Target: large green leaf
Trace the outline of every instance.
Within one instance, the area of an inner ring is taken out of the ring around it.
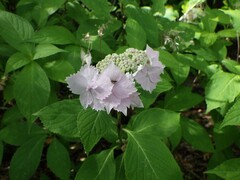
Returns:
[[[78,132],[79,130],[81,140],[84,146],[85,151],[88,153],[89,153],[96,143],[106,134],[108,130],[111,126],[112,121],[112,117],[109,115],[104,111],[95,111],[91,109],[87,109],[85,110],[81,110],[79,113],[77,122]]]
[[[53,80],[64,83],[67,76],[74,73],[75,72],[72,65],[66,60],[62,59],[58,60],[52,61],[50,61],[43,65],[45,66],[43,67],[48,77]]]
[[[79,135],[77,127],[77,117],[79,112],[82,108],[80,104],[79,100],[64,100],[52,104],[45,107],[43,109],[33,115],[39,116],[44,126],[51,132],[59,134],[63,136],[74,137],[79,137]]]
[[[240,158],[234,158],[236,159],[231,159],[223,162],[223,163],[211,170],[209,170],[205,173],[214,174],[224,179],[229,180],[239,180],[240,174]]]
[[[24,54],[18,52],[14,54],[10,57],[9,58],[6,65],[6,69],[5,72],[8,73],[22,67],[27,64],[31,62],[31,58],[27,56]]]
[[[240,114],[239,110],[240,104],[240,99],[238,99],[228,111],[224,118],[223,123],[222,121],[221,128],[222,128],[226,126],[232,125],[239,126],[240,124]]]
[[[232,19],[233,23],[233,27],[234,27],[236,31],[240,32],[240,18],[239,20],[240,14],[240,10],[238,9],[234,9],[236,10],[223,10],[223,12],[229,15]]]
[[[34,60],[37,59],[46,57],[62,52],[66,52],[66,51],[55,46],[51,44],[40,44],[36,46],[35,53],[33,58]]]
[[[141,26],[140,26],[138,22],[133,19],[129,18],[128,17],[126,24],[126,31],[127,35],[126,38],[129,45],[134,48],[139,49],[143,49],[146,43],[146,36],[145,32]]]
[[[171,70],[171,72],[174,78],[178,85],[179,84],[180,84],[185,81],[185,80],[188,76],[190,68],[189,66],[181,63],[182,62],[177,61],[175,57],[168,52],[164,50],[160,50],[159,56],[160,60],[165,66],[170,68]]]
[[[31,25],[28,21],[21,17],[17,15],[5,11],[1,11],[0,9],[0,34],[5,41],[18,50],[26,52],[30,52],[31,48],[30,48],[29,44],[25,43],[24,42],[32,37],[34,31]]]
[[[43,147],[46,136],[34,136],[29,140],[24,143],[21,147],[19,147],[13,156],[10,165],[10,170],[9,175],[10,173],[10,179],[15,180],[23,180],[30,179],[30,178],[34,173],[38,166],[40,162]]]
[[[47,102],[50,94],[50,84],[48,79],[45,73],[42,69],[37,63],[33,62],[32,63],[24,67],[24,68],[19,74],[14,85],[14,96],[16,100],[17,105],[20,111],[29,121],[33,121],[34,119],[32,115],[34,113],[39,110],[46,105]]]
[[[182,179],[181,171],[173,157],[171,153],[166,146],[159,137],[145,134],[131,131],[125,130],[128,135],[128,142],[126,150],[124,154],[125,174],[126,172],[127,179],[136,179],[140,180],[151,179],[155,180],[160,179],[173,179],[175,180]]]
[[[196,149],[206,152],[213,152],[214,150],[211,140],[206,130],[200,125],[194,121],[189,119],[183,118],[182,118],[180,122],[181,122],[182,132],[183,138]]]
[[[195,93],[192,93],[190,87],[181,86],[176,89],[172,90],[174,91],[169,92],[165,98],[165,108],[170,109],[176,111],[181,111],[186,110],[189,108],[191,108],[200,103],[203,99],[203,97]]]
[[[64,49],[69,52],[67,53],[62,54],[64,55],[64,59],[66,59],[70,64],[71,62],[71,64],[75,71],[77,71],[81,68],[82,62],[81,57],[80,59],[81,48],[79,46],[75,46],[72,45],[68,46]]]
[[[207,66],[209,65],[204,59],[199,57],[200,56],[195,56],[191,54],[183,54],[177,53],[179,54],[174,54],[175,59],[185,65],[193,67],[195,69],[200,70],[204,72],[207,71]]]
[[[70,173],[71,162],[70,159],[69,154],[66,148],[56,139],[54,139],[48,148],[47,155],[47,164],[49,168],[53,171],[56,176],[62,179],[69,179]]]
[[[214,74],[209,82],[206,87],[206,96],[207,110],[208,112],[213,109],[223,106],[225,103],[229,102],[229,103],[233,102],[235,98],[239,95],[240,91],[240,76],[238,75],[233,74],[220,71],[220,72]]]
[[[40,43],[55,44],[61,44],[59,45],[66,44],[71,44],[75,42],[75,39],[73,35],[69,30],[64,27],[60,26],[46,26],[38,31],[33,37],[32,41],[36,43]]]
[[[92,155],[89,157],[87,159],[83,164],[79,170],[75,178],[75,180],[88,180],[92,179],[99,180],[114,180],[115,178],[116,166],[114,160],[113,153],[113,149],[109,149],[111,150],[105,150],[98,154]]]
[[[154,18],[151,13],[142,9],[136,7],[132,5],[128,4],[125,9],[126,14],[128,18],[131,18],[137,21],[139,24],[144,30],[146,34],[147,38],[148,41],[149,39],[149,44],[152,45],[156,46],[160,44],[158,26],[157,28],[157,24]],[[141,38],[143,37],[139,37],[137,38]]]
[[[134,132],[150,134],[154,134],[160,137],[165,138],[169,136],[174,132],[175,132],[179,125],[179,122],[180,118],[179,114],[169,110],[166,110],[158,108],[152,108],[142,112],[138,115],[133,120],[131,123],[131,128]]]
[[[8,125],[2,129],[1,128],[0,135],[0,139],[4,141],[5,143],[18,146],[23,144],[29,139],[33,136],[40,135],[42,134],[43,135],[47,133],[40,127],[34,124],[31,126],[30,131],[28,125],[28,124],[24,122],[16,122]]]
[[[49,16],[50,15],[54,13],[64,4],[66,0],[50,0],[52,1],[46,0],[42,0],[40,1],[36,1],[37,5],[35,6],[33,10],[32,15],[36,21],[37,23],[40,27],[44,25],[46,23]]]

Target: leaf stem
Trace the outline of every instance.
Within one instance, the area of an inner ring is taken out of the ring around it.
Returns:
[[[124,144],[122,140],[122,131],[121,133],[122,129],[121,118],[121,113],[119,112],[117,112],[117,118],[118,122],[117,123],[117,127],[118,137],[121,145],[123,145]]]

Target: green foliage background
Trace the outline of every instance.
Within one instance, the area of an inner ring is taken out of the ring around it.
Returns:
[[[180,1],[168,0],[56,0],[2,0],[0,4],[0,85],[1,98],[0,131],[0,178],[20,179],[49,179],[53,178],[68,179],[127,179],[131,180],[148,179],[187,179],[187,171],[175,154],[181,144],[187,144],[200,153],[208,155],[206,167],[200,174],[193,174],[193,178],[204,179],[239,179],[240,175],[238,153],[240,153],[239,127],[240,123],[240,67],[239,63],[240,47],[239,39],[240,27],[240,4],[238,0],[209,1],[201,0],[184,0]],[[122,52],[129,47],[145,49],[146,44],[159,51],[161,61],[166,67],[156,88],[151,94],[139,89],[144,108],[129,111],[128,117],[121,117],[114,112],[110,115],[105,112],[82,108],[77,96],[70,93],[65,82],[66,77],[78,71],[82,65],[81,49],[90,50],[95,64],[108,54]]]

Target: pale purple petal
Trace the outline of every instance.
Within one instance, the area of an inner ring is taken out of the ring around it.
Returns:
[[[115,63],[111,63],[103,72],[104,75],[109,77],[112,82],[116,82],[120,80],[123,75],[124,77],[124,75],[116,65],[113,64]]]
[[[149,68],[150,67],[146,66],[145,67],[137,72],[134,77],[136,81],[140,84],[143,89],[148,91],[151,92],[152,92],[153,89],[155,89],[157,82],[152,82],[150,78],[148,72]],[[157,78],[153,76],[152,75],[152,79],[156,80],[155,79]]]
[[[129,95],[136,91],[136,89],[134,85],[134,82],[133,82],[125,76],[121,76],[123,77],[118,81],[115,84],[113,90],[113,94],[119,98],[121,98],[121,99],[129,97]]]
[[[113,84],[108,76],[103,75],[105,74],[100,74],[100,75],[95,83],[96,84],[95,93],[96,98],[100,99],[101,100],[102,100],[109,96],[112,92]]]
[[[66,81],[68,85],[68,87],[72,92],[72,93],[80,95],[78,94],[80,94],[85,91],[85,90],[87,86],[87,81],[85,77],[83,77],[81,72],[80,71],[78,72],[77,73],[70,76],[66,78]]]
[[[158,51],[154,51],[152,48],[147,45],[146,49],[146,53],[150,61],[150,65],[156,67],[161,67],[159,68],[164,69],[165,66],[159,61],[159,53]]]
[[[144,107],[142,102],[140,98],[138,93],[136,92],[134,93],[130,96],[131,100],[131,106],[132,108],[137,107],[141,108]]]
[[[103,101],[105,105],[105,107],[108,113],[110,113],[110,112],[113,108],[118,106],[121,102],[121,99],[120,99],[113,94],[110,95],[110,96],[103,100]]]
[[[116,107],[114,109],[119,112],[122,112],[126,117],[127,115],[127,109],[131,107],[133,108],[136,107],[143,107],[143,105],[141,99],[139,98],[139,94],[136,92],[135,92],[128,97],[129,98],[122,99],[120,104]]]
[[[93,103],[93,97],[91,93],[85,92],[84,93],[80,95],[80,101],[82,105],[85,109],[90,105]]]
[[[158,67],[148,67],[148,76],[151,82],[156,83],[160,81],[160,76],[161,72]]]

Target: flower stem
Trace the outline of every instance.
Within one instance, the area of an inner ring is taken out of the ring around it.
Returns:
[[[117,127],[118,137],[121,145],[123,145],[124,144],[122,140],[122,130],[121,117],[121,113],[119,112],[117,112],[117,118],[118,122],[117,123]]]

